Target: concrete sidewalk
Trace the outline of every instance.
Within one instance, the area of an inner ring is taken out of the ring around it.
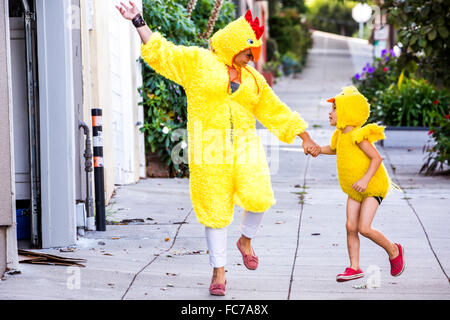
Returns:
[[[265,130],[260,126],[259,132],[266,145],[272,176],[272,183],[277,203],[266,214],[258,236],[253,243],[255,251],[260,259],[260,267],[254,271],[246,270],[235,244],[240,235],[239,226],[242,210],[236,209],[235,218],[228,231],[227,295],[223,297],[211,297],[208,291],[211,275],[203,227],[197,221],[190,202],[188,179],[145,179],[134,185],[118,187],[115,196],[107,209],[107,232],[90,232],[78,241],[74,252],[62,253],[57,249],[42,250],[42,252],[87,259],[86,268],[34,265],[20,264],[21,275],[8,276],[0,284],[0,299],[123,299],[238,300],[368,299],[450,299],[450,286],[448,278],[450,271],[450,211],[449,207],[450,179],[445,177],[425,177],[417,174],[424,156],[420,149],[379,149],[392,178],[403,188],[404,193],[394,192],[384,201],[375,218],[373,226],[383,232],[388,238],[405,246],[406,270],[399,278],[390,277],[388,259],[382,248],[361,236],[361,266],[366,274],[365,278],[345,283],[337,283],[334,278],[348,266],[345,224],[346,197],[340,189],[336,175],[335,156],[321,156],[316,159],[304,156],[298,140],[294,145],[274,144]],[[370,46],[317,32],[314,36],[315,45],[310,54],[308,66],[298,79],[283,79],[276,84],[275,91],[293,109],[299,111],[310,124],[310,135],[321,144],[328,144],[333,129],[328,126],[328,104],[323,101],[339,92],[342,86],[350,84],[350,78],[371,51]],[[355,285],[361,286],[375,279],[380,279],[379,287],[372,289],[356,289]]]

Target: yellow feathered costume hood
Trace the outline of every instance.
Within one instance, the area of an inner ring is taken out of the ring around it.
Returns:
[[[356,87],[352,86],[348,86],[343,88],[341,93],[335,97],[326,101],[331,102],[335,102],[336,106],[337,124],[337,129],[343,129],[347,126],[360,127],[366,122],[370,114],[370,107],[368,102],[366,98],[360,93]]]
[[[255,61],[258,60],[261,52],[262,42],[260,39],[264,31],[264,26],[260,26],[258,17],[256,17],[254,21],[250,10],[248,10],[245,16],[243,16],[227,25],[226,27],[216,32],[212,37],[210,41],[211,45],[211,50],[218,55],[219,59],[227,65],[231,67],[234,66],[233,62],[236,55],[248,49],[251,50]]]

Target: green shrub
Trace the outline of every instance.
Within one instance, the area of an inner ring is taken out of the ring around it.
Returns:
[[[311,24],[313,28],[323,31],[347,36],[351,36],[359,29],[358,23],[353,20],[352,15],[352,7],[357,3],[353,1],[323,0],[316,0],[311,2],[308,8],[309,10],[307,15],[309,23]]]
[[[433,112],[433,125],[431,126],[429,134],[433,139],[425,146],[423,151],[428,153],[427,154],[425,161],[420,171],[428,175],[435,173],[442,170],[450,165],[450,114],[443,115],[437,112]],[[447,169],[447,174],[449,173]]]
[[[278,45],[275,39],[271,38],[268,38],[266,43],[267,49],[266,48],[267,54],[267,61],[274,61],[277,59],[276,54],[279,53],[278,50]]]
[[[274,15],[271,16],[269,20],[271,37],[276,41],[284,71],[288,74],[300,72],[307,59],[308,51],[312,46],[312,36],[306,24],[301,21],[301,17],[296,9],[288,8],[280,11]]]
[[[305,0],[281,0],[281,5],[282,3],[283,8],[292,8],[296,9],[299,13],[304,13],[306,10]]]
[[[435,114],[445,116],[448,112],[450,97],[446,90],[438,90],[424,79],[417,80],[407,78],[397,83],[392,84],[387,90],[377,92],[376,102],[372,105],[371,112],[371,120],[382,123],[388,126],[401,126],[424,127],[429,127],[433,125]]]
[[[280,70],[282,69],[281,56],[279,52],[275,50],[272,60],[266,62],[263,66],[263,72],[270,72],[273,74],[274,78],[282,77],[284,73]]]
[[[402,45],[402,55],[399,61],[401,68],[412,62],[418,63],[418,68],[419,76],[424,77],[432,83],[438,86],[450,87],[450,77],[449,73],[450,65],[449,43],[450,27],[450,1],[438,0],[410,0],[406,1],[392,0],[385,0],[383,7],[387,9],[388,17],[391,23],[393,23],[397,31],[398,40]]]
[[[195,8],[192,13],[191,18],[200,33],[205,33],[207,26],[215,1],[209,0],[198,0]],[[235,8],[234,4],[230,1],[224,1],[222,6],[220,15],[215,24],[212,34],[221,29],[225,27],[230,21],[235,19]],[[186,9],[190,0],[177,0]]]
[[[281,62],[284,75],[288,76],[295,73],[300,73],[302,70],[302,65],[297,59],[296,55],[291,52],[289,52],[282,56]]]

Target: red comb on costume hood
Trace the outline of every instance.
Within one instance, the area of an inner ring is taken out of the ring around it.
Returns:
[[[258,17],[257,16],[253,22],[253,19],[252,14],[250,10],[248,10],[245,16],[245,18],[250,24],[255,34],[257,39],[259,40],[264,32],[264,28],[265,29],[263,25],[261,27],[260,25]]]

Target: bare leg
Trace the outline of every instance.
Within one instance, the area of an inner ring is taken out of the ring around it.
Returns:
[[[388,254],[390,259],[394,258],[399,254],[397,246],[389,240],[379,231],[371,227],[372,222],[379,205],[378,201],[372,197],[368,197],[363,200],[361,205],[360,216],[358,227],[358,231],[365,237],[368,238],[383,248]]]
[[[224,284],[226,279],[225,275],[225,271],[224,267],[219,267],[221,268],[214,268],[213,271],[213,278],[212,283],[215,284]]]
[[[242,234],[240,239],[239,239],[241,247],[245,254],[250,255],[248,254],[253,254],[253,250],[251,244],[251,238],[248,238],[243,235]]]
[[[346,224],[347,236],[347,246],[349,255],[350,263],[350,268],[356,270],[360,269],[359,262],[360,240],[358,234],[358,224],[360,217],[360,213],[361,203],[349,197],[348,196],[347,205],[347,220]]]

